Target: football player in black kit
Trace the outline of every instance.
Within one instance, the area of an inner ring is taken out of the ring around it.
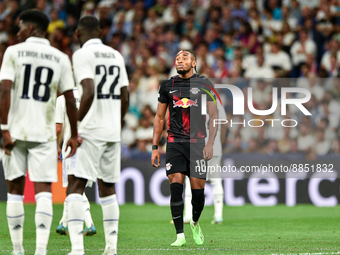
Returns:
[[[178,74],[162,82],[160,86],[158,100],[159,102],[154,124],[153,143],[153,148],[151,162],[154,167],[160,166],[160,155],[158,149],[159,140],[165,123],[165,114],[169,106],[168,133],[166,155],[166,172],[170,183],[171,197],[170,203],[172,216],[177,234],[177,240],[170,245],[179,247],[186,244],[183,228],[183,211],[184,205],[182,196],[183,192],[183,185],[186,174],[190,177],[192,196],[193,214],[190,223],[194,240],[197,245],[202,245],[204,241],[204,237],[198,222],[199,218],[204,207],[205,196],[204,195],[204,189],[206,178],[206,161],[211,159],[213,155],[213,144],[215,139],[217,128],[213,124],[213,120],[218,118],[217,109],[213,95],[209,92],[214,91],[213,85],[209,79],[194,73],[197,62],[195,51],[189,50],[181,50],[176,57],[176,67]],[[206,131],[205,124],[206,115],[202,114],[202,109],[207,109],[210,118],[209,131],[209,141],[205,144]]]

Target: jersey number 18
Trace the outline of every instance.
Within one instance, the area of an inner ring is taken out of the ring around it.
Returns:
[[[35,75],[34,77],[35,83],[33,86],[33,98],[38,101],[46,102],[49,100],[50,96],[50,90],[49,86],[52,80],[53,74],[54,73],[52,69],[47,67],[40,66],[35,69]],[[21,98],[24,99],[31,99],[28,95],[29,87],[30,83],[31,69],[32,69],[30,64],[23,64],[23,65],[25,69],[24,73],[24,77],[23,92]],[[47,71],[47,76],[46,81],[42,82],[41,80],[42,72],[45,68]],[[44,86],[45,87],[45,91],[43,96],[39,96],[39,92],[40,86]]]

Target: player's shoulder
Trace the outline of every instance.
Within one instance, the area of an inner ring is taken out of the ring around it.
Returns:
[[[194,80],[204,84],[211,86],[214,86],[212,81],[207,77],[202,75],[196,74],[195,75],[193,78],[196,79]]]
[[[174,75],[176,76],[172,76],[168,78],[161,81],[161,85],[166,86],[166,85],[170,85],[172,84],[174,80],[178,78],[178,75]]]
[[[20,50],[24,47],[24,43],[17,43],[19,44],[12,45],[7,47],[6,50],[8,52],[12,51],[16,51]]]
[[[193,78],[198,79],[206,80],[210,81],[208,77],[202,75],[196,74],[195,74]]]
[[[50,45],[48,47],[50,51],[55,52],[53,53],[58,54],[66,58],[68,58],[68,55],[60,50]]]
[[[103,44],[102,48],[103,47],[106,51],[111,51],[117,59],[122,60],[124,60],[124,58],[122,54],[117,50],[107,45]]]

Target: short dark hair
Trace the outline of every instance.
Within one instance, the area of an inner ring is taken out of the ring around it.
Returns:
[[[46,14],[45,14],[41,11],[35,9],[31,9],[23,12],[19,15],[19,18],[21,21],[27,23],[25,22],[33,23],[36,25],[37,29],[41,30],[41,32],[46,32],[47,28],[49,24],[49,20]]]
[[[190,49],[183,49],[185,50],[181,50],[181,51],[177,53],[183,52],[187,52],[191,54],[194,58],[196,61],[197,59],[196,53],[192,50]]]
[[[78,27],[82,27],[80,28],[84,29],[89,32],[93,32],[98,30],[100,29],[100,25],[99,20],[94,16],[90,15],[86,15],[82,17],[81,17],[78,23]]]

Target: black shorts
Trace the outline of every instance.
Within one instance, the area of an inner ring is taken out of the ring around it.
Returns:
[[[170,142],[172,143],[167,143],[166,156],[166,172],[167,176],[174,173],[179,173],[177,172],[183,173],[189,177],[197,178],[202,179],[206,179],[206,169],[207,163],[204,159],[203,155],[203,151],[205,144],[203,143],[176,142]]]

